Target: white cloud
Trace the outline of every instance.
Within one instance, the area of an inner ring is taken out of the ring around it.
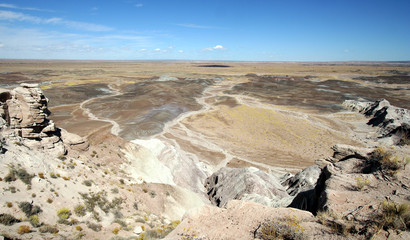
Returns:
[[[145,6],[141,3],[137,3],[139,4],[134,4],[136,5],[134,6],[139,8]]]
[[[0,48],[4,47],[4,44],[0,43]]]
[[[173,46],[168,46],[168,49],[173,49],[175,47]]]
[[[160,48],[156,48],[156,49],[153,50],[156,51],[158,52],[162,50]]]
[[[92,6],[91,11],[97,11],[98,9],[98,7],[93,7]]]
[[[174,24],[181,27],[191,28],[202,29],[218,29],[218,27],[212,26],[201,25],[186,23],[182,24]]]
[[[221,45],[216,45],[216,46],[208,48],[204,48],[203,51],[207,51],[220,50],[226,50],[226,48]]]
[[[33,23],[38,24],[52,24],[63,25],[67,27],[76,29],[80,30],[100,32],[101,31],[109,31],[114,29],[106,26],[90,23],[73,21],[65,20],[61,18],[52,18],[46,19],[37,17],[22,13],[17,12],[0,10],[0,20],[17,21],[24,21]]]
[[[50,12],[54,12],[54,11],[46,9],[42,9],[29,7],[19,7],[13,4],[2,3],[1,2],[0,7],[4,8],[17,9],[24,10],[41,11]]]
[[[185,51],[181,50],[178,50],[178,53],[183,53]]]

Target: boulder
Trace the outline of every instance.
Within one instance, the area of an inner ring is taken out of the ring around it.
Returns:
[[[289,196],[286,191],[286,190],[274,176],[259,170],[259,169],[253,167],[240,169],[238,168],[228,168],[224,167],[213,174],[206,180],[206,187],[209,198],[212,204],[221,207],[225,206],[230,200],[245,200],[263,203],[265,204],[268,202],[281,199]]]
[[[294,176],[289,178],[283,182],[281,184],[287,188],[286,190],[289,195],[294,196],[300,192],[306,191],[314,189],[318,178],[321,172],[321,170],[318,165],[313,165],[301,171]]]
[[[66,146],[73,150],[84,151],[88,149],[89,145],[89,143],[83,138],[75,134],[68,132],[64,129],[61,129],[61,138]]]

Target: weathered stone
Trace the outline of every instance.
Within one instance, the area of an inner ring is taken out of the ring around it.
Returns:
[[[386,139],[387,143],[392,144],[405,144],[405,141],[410,138],[410,111],[407,109],[391,106],[389,102],[384,99],[373,102],[364,102],[349,100],[346,101],[342,104],[347,108],[362,113],[369,117],[368,125],[375,127],[379,127],[377,134],[379,139]]]
[[[287,190],[286,190],[289,195],[294,196],[300,192],[314,189],[318,178],[321,172],[321,169],[316,165],[307,168],[301,171],[294,176],[290,178],[283,182],[282,183],[283,186],[287,187]]]
[[[214,205],[221,207],[226,205],[228,201],[236,199],[239,200],[243,199],[245,200],[259,202],[258,200],[263,200],[262,203],[266,203],[266,199],[277,200],[288,196],[285,189],[274,176],[270,175],[255,168],[254,167],[241,169],[235,168],[222,168],[208,178],[206,186],[209,198]]]
[[[64,146],[57,132],[54,122],[48,119],[49,112],[47,106],[48,100],[44,95],[38,84],[22,84],[13,90],[0,90],[0,96],[2,125],[3,131],[8,136],[17,138],[21,136],[23,144],[31,148],[46,149],[54,151],[57,154],[61,154],[65,152]]]

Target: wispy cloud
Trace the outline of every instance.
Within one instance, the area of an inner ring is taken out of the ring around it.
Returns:
[[[181,27],[191,28],[202,29],[219,29],[219,27],[211,26],[202,25],[192,24],[185,23],[183,24],[174,24]]]
[[[61,18],[50,18],[46,19],[22,13],[12,11],[8,11],[0,10],[0,20],[17,21],[24,21],[33,23],[38,24],[53,24],[67,26],[65,27],[81,30],[98,32],[114,30],[112,28],[102,25],[90,23],[73,21],[65,20]]]
[[[13,4],[4,3],[0,3],[0,7],[3,8],[17,9],[22,10],[40,11],[49,12],[53,12],[55,11],[47,9],[43,9],[28,7],[19,7]]]
[[[203,51],[207,51],[222,50],[226,50],[226,48],[224,46],[220,45],[215,45],[217,46],[206,48],[204,48]]]
[[[139,8],[145,6],[141,3],[138,3],[134,5],[135,7]]]

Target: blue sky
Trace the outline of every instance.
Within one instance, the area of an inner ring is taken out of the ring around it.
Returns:
[[[192,0],[103,0],[96,1],[80,0],[61,1],[56,0],[0,0],[0,58],[37,59],[75,59],[140,60],[151,59],[222,60],[255,61],[383,61],[403,61],[410,60],[410,0],[340,0],[336,1],[328,0]]]

